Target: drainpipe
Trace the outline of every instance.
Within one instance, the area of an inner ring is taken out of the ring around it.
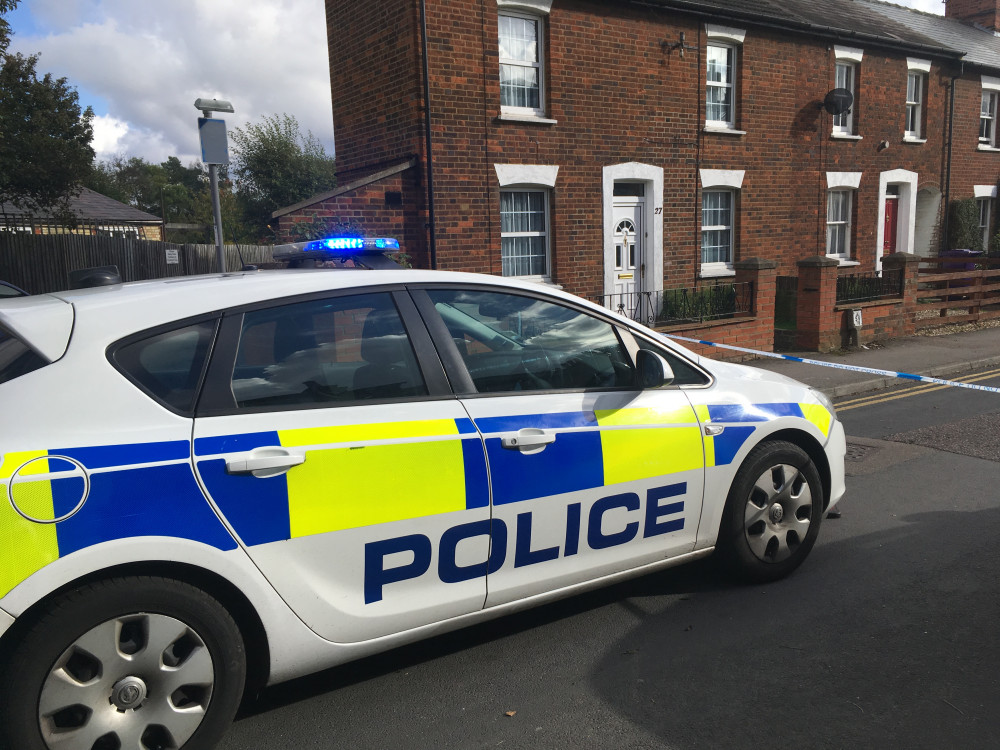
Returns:
[[[421,0],[422,45],[425,109],[425,131],[426,171],[428,198],[428,223],[430,248],[430,264],[432,269],[437,269],[437,257],[435,223],[432,153],[433,139],[432,141],[429,71],[426,0]]]
[[[946,168],[944,216],[942,226],[942,235],[940,239],[940,250],[947,250],[950,208],[950,189],[952,158],[955,97],[956,82],[964,73],[964,62],[961,62],[959,73],[951,78],[951,84],[948,129],[948,142]]]

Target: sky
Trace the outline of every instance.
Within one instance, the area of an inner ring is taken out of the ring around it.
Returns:
[[[119,155],[138,156],[158,164],[174,154],[186,165],[201,158],[194,101],[201,97],[232,101],[236,113],[223,116],[229,129],[260,120],[263,115],[287,113],[296,117],[303,131],[311,131],[332,154],[334,146],[324,0],[21,0],[19,7],[7,17],[14,32],[11,49],[25,54],[42,53],[37,70],[65,78],[79,93],[81,105],[94,107],[94,147],[100,160]],[[943,0],[895,0],[899,4],[943,15]]]
[[[223,115],[229,130],[270,114],[287,113],[297,118],[303,132],[310,131],[333,153],[333,129],[324,0],[21,0],[17,9],[6,17],[14,32],[10,49],[25,54],[42,53],[36,70],[65,78],[78,92],[82,106],[92,105],[95,114],[93,147],[102,160],[115,155],[140,156],[156,164],[175,154],[185,165],[200,158],[195,100],[202,97],[231,101],[236,113]]]

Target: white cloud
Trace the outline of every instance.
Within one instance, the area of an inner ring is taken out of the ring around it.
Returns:
[[[944,4],[942,0],[889,0],[896,4],[939,15],[944,15]]]
[[[264,114],[284,112],[295,116],[304,130],[310,130],[332,151],[333,133],[323,0],[117,0],[33,0],[31,8],[37,23],[47,33],[32,37],[15,33],[14,46],[19,52],[41,51],[39,70],[67,77],[69,82],[107,105],[106,119],[100,125],[103,142],[94,146],[104,154],[106,144],[156,162],[173,153],[186,162],[200,154],[196,123],[199,113],[192,104],[199,97],[217,97],[231,100],[237,113],[224,116],[230,129],[259,119]]]

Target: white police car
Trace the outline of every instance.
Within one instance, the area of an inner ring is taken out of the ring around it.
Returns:
[[[774,580],[797,568],[814,544],[822,517],[844,494],[844,432],[826,398],[802,384],[755,369],[705,360],[612,313],[560,291],[502,278],[411,270],[258,272],[158,280],[0,301],[0,733],[9,750],[210,747],[223,734],[245,692],[540,602],[719,552],[735,572],[752,581]]]

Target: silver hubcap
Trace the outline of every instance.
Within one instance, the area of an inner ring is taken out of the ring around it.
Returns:
[[[757,480],[748,498],[745,511],[745,534],[751,550],[761,560],[767,562],[780,562],[790,557],[805,538],[811,522],[812,500],[809,484],[799,470],[792,465],[778,464],[763,472]]]
[[[181,747],[191,738],[203,720],[211,698],[214,681],[213,661],[203,641],[192,629],[179,620],[160,614],[135,614],[106,621],[81,636],[56,661],[42,687],[39,704],[39,719],[42,736],[49,749],[89,750],[93,748],[118,747],[122,750],[173,750]]]

